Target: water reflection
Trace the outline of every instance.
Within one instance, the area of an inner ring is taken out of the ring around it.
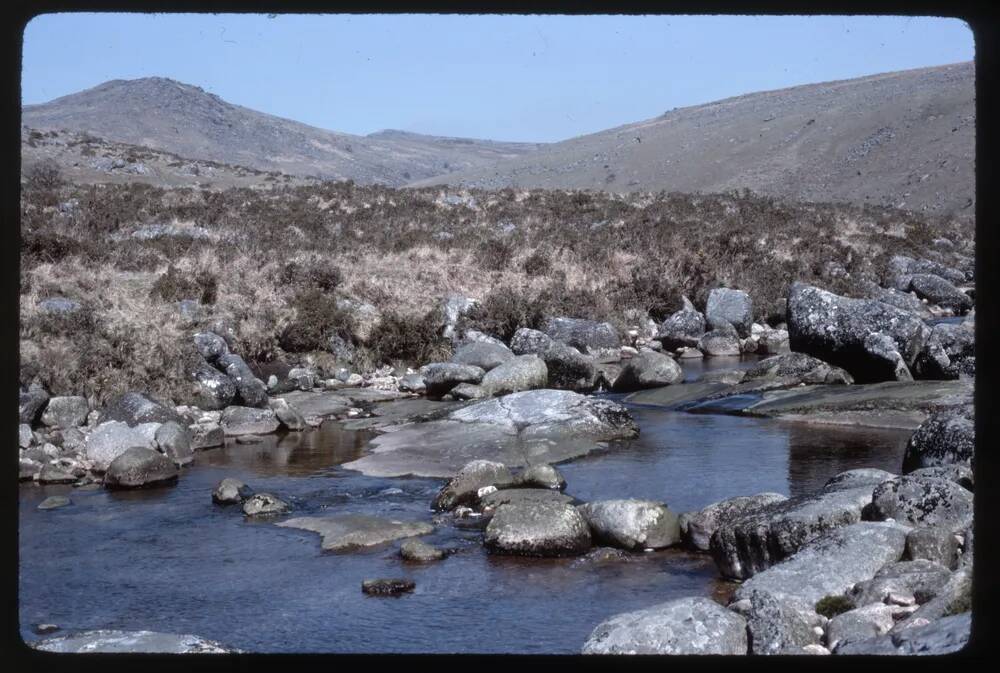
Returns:
[[[252,470],[257,475],[274,475],[307,476],[337,465],[357,459],[363,455],[364,447],[374,434],[368,431],[346,431],[341,424],[331,421],[313,429],[276,435],[260,436],[260,441],[253,443],[239,443],[233,438],[227,438],[225,447],[199,452],[198,457],[199,464],[222,467],[231,466]]]

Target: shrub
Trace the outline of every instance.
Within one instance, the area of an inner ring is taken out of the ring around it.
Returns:
[[[189,299],[197,299],[203,304],[209,305],[216,303],[218,284],[215,274],[207,271],[200,271],[193,276],[179,270],[171,264],[165,273],[160,275],[153,284],[149,295],[153,298],[168,302]]]
[[[532,277],[545,275],[551,270],[552,263],[550,254],[544,250],[537,250],[523,260],[522,268],[527,275]]]
[[[510,267],[516,252],[513,243],[494,238],[490,238],[480,246],[478,252],[478,260],[483,269],[493,271],[501,271]]]
[[[323,265],[317,262],[304,264],[289,260],[282,268],[280,278],[283,283],[305,289],[316,289],[326,292],[332,292],[343,283],[343,275],[338,267]]]
[[[338,307],[335,296],[316,288],[298,291],[291,304],[295,311],[295,317],[282,331],[279,337],[280,346],[288,352],[299,353],[326,349],[328,339],[335,335],[349,341],[353,330],[353,319],[350,313]]]
[[[831,619],[837,615],[851,610],[855,607],[852,601],[845,596],[839,595],[827,595],[820,599],[815,606],[815,611],[826,618]]]
[[[466,313],[460,317],[458,325],[460,330],[471,328],[496,336],[504,341],[509,341],[518,328],[525,327],[536,329],[541,326],[545,318],[543,307],[536,296],[532,296],[527,289],[497,288],[492,291]]]
[[[61,170],[56,162],[51,159],[44,159],[26,168],[24,172],[25,186],[28,190],[35,191],[53,191],[59,188],[65,184]]]
[[[368,348],[377,363],[387,363],[398,360],[420,364],[449,358],[451,351],[450,343],[440,335],[441,320],[439,310],[432,310],[419,317],[407,316],[395,311],[391,310],[383,313],[379,327],[369,341]]]

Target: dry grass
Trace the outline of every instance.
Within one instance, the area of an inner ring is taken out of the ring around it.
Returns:
[[[941,258],[927,246],[936,235],[953,239],[968,256],[974,244],[972,226],[895,211],[842,206],[787,204],[746,193],[723,195],[636,194],[631,196],[559,191],[449,192],[434,189],[404,190],[333,183],[305,187],[239,188],[218,192],[188,188],[165,190],[146,185],[58,186],[26,189],[22,199],[21,378],[39,377],[54,394],[84,393],[97,400],[134,386],[183,402],[189,389],[183,369],[191,332],[222,322],[235,332],[238,351],[251,362],[300,361],[308,356],[281,347],[281,336],[292,326],[309,321],[311,333],[294,351],[317,345],[328,333],[349,334],[348,318],[331,308],[335,297],[371,302],[383,315],[383,325],[367,343],[357,342],[361,367],[402,360],[417,364],[448,351],[438,334],[438,311],[442,297],[456,293],[479,298],[483,304],[466,322],[502,337],[554,314],[599,318],[625,329],[627,312],[647,312],[659,321],[678,307],[683,293],[699,304],[713,286],[724,285],[745,289],[752,295],[759,318],[767,317],[792,280],[805,280],[849,295],[858,279],[880,280],[888,255],[899,253]],[[143,241],[127,236],[139,225],[171,222],[195,225],[209,231],[215,240],[172,238]],[[65,296],[85,306],[86,321],[58,326],[39,314],[37,302],[52,296]],[[185,298],[202,300],[199,316],[181,317],[176,301]],[[850,279],[827,278],[823,267],[832,260],[850,271]]]

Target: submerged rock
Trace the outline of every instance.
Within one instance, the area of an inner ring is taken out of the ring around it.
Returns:
[[[479,508],[485,513],[492,512],[502,505],[511,504],[522,504],[545,503],[568,504],[574,501],[572,497],[555,490],[532,488],[506,488],[485,494],[479,498]]]
[[[64,507],[72,504],[70,498],[63,496],[49,496],[36,507],[40,510],[46,510]]]
[[[412,592],[415,588],[415,582],[408,579],[392,579],[382,578],[380,579],[370,579],[362,581],[362,589],[363,593],[371,595],[398,595],[404,593]]]
[[[419,539],[410,538],[404,541],[400,548],[400,554],[403,559],[409,561],[422,563],[431,562],[443,559],[445,555],[443,551]]]
[[[48,652],[71,653],[155,653],[178,654],[221,654],[238,651],[199,636],[187,634],[173,634],[144,631],[131,632],[112,630],[98,630],[83,632],[46,639],[29,644],[37,649]]]
[[[430,524],[422,522],[393,520],[358,514],[345,514],[323,517],[296,517],[275,525],[282,527],[295,528],[318,533],[322,538],[321,546],[323,550],[336,551],[346,551],[378,545],[403,538],[419,536],[431,533],[435,529]]]
[[[650,548],[657,549],[673,545],[680,541],[680,530],[677,516],[661,503],[651,501],[631,499],[633,500],[610,500],[588,503],[577,507],[591,529],[592,536],[597,543],[632,550],[638,550]]]
[[[490,553],[529,556],[573,556],[585,553],[591,547],[591,537],[587,523],[578,511],[570,505],[547,502],[505,504],[498,508],[485,531],[484,545]]]
[[[673,600],[641,610],[616,615],[599,624],[588,638],[582,649],[582,654],[703,654],[744,655],[748,650],[746,622],[744,618],[706,598],[696,597]]]

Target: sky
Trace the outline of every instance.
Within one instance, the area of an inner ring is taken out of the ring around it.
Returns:
[[[509,141],[552,142],[654,117],[672,109],[758,91],[974,59],[974,33],[959,19],[927,17],[817,16],[335,15],[65,13],[36,16],[24,27],[22,103],[40,103],[115,79],[162,76],[198,86],[232,103],[330,130],[362,135],[384,129]]]

